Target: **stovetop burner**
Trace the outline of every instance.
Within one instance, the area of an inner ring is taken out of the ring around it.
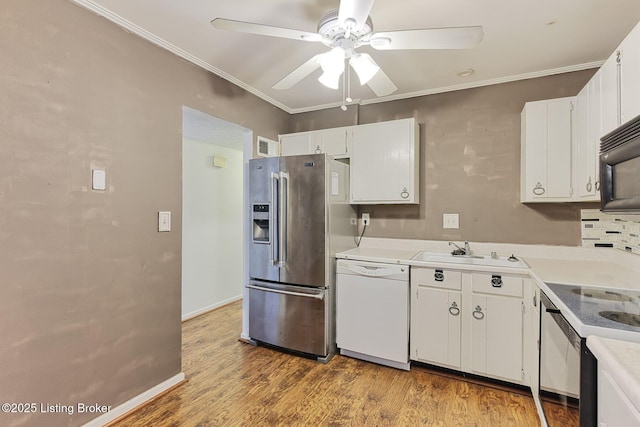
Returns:
[[[557,284],[553,283],[546,283],[556,296],[573,314],[584,326],[636,332],[640,333],[640,290],[617,289]]]
[[[605,300],[614,301],[633,301],[633,298],[627,295],[617,292],[607,290],[603,290],[590,288],[585,288],[579,287],[577,288],[573,288],[572,292],[580,296],[585,297]]]
[[[603,311],[599,312],[600,317],[601,316],[612,321],[636,327],[640,327],[640,315],[632,313],[613,311]]]

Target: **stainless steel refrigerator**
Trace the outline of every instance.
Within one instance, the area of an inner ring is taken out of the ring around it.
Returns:
[[[250,201],[252,233],[250,237],[250,281],[247,285],[249,296],[249,334],[251,339],[259,343],[269,344],[309,355],[326,362],[335,354],[335,253],[355,247],[356,213],[349,203],[349,166],[320,154],[256,159],[250,160]]]

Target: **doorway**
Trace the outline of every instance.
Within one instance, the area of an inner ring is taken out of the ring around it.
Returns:
[[[182,188],[182,321],[242,298],[243,286],[243,256],[244,228],[243,223],[244,147],[246,142],[252,140],[252,131],[241,126],[216,118],[197,110],[183,106]]]

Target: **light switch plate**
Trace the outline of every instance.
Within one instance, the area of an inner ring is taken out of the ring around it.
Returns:
[[[158,231],[161,232],[167,232],[171,231],[171,212],[169,211],[159,211],[158,214]]]
[[[459,229],[459,214],[455,213],[457,214],[443,214],[443,228],[446,229]]]
[[[92,169],[92,188],[95,190],[106,190],[106,172],[103,170],[94,169],[93,171]]]

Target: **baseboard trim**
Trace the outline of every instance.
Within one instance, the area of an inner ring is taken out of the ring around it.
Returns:
[[[202,308],[186,314],[182,315],[182,322],[189,320],[204,314],[208,312],[224,306],[232,303],[242,299],[242,294],[236,296],[208,306]]]
[[[142,405],[150,401],[185,381],[185,376],[182,372],[174,376],[151,388],[146,391],[119,405],[108,412],[84,424],[83,427],[100,427],[108,424],[122,417]]]

